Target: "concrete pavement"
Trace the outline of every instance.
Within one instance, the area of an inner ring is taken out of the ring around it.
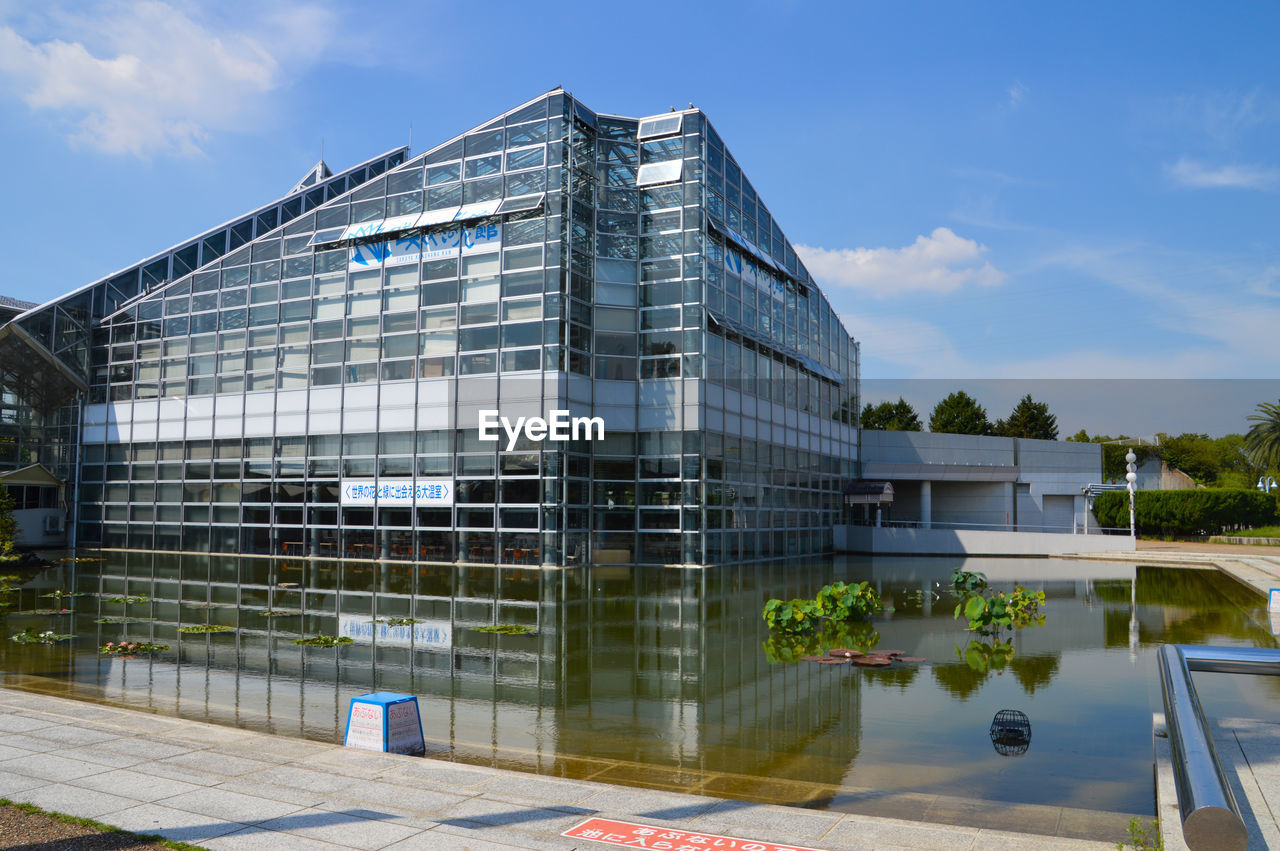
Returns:
[[[584,849],[609,847],[593,841],[565,838],[559,834],[593,816],[681,830],[821,849],[920,848],[957,849],[1113,849],[1115,844],[1071,838],[1084,824],[1063,818],[1055,837],[752,803],[534,775],[432,759],[379,754],[21,691],[0,689],[0,797],[214,849],[476,849]]]

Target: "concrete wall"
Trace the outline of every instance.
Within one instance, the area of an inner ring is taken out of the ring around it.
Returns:
[[[1004,529],[1009,526],[1028,531],[1069,533],[1083,526],[1087,517],[1081,489],[1102,480],[1102,450],[1100,445],[1067,442],[961,435],[862,430],[862,479],[892,481],[896,497],[885,518],[893,521],[918,522],[926,518],[921,494],[925,482],[931,495],[930,525],[977,525]],[[1091,528],[1097,523],[1089,517]]]
[[[1003,526],[1013,523],[1012,482],[961,482],[941,481],[931,484],[932,500],[932,522],[936,524],[991,525]],[[893,519],[903,519],[895,511]]]
[[[926,478],[927,470],[911,470],[907,468],[921,465],[935,465],[960,467],[1006,468],[1006,472],[1012,472],[1014,465],[1014,439],[921,432],[888,431],[864,429],[861,433],[864,478],[893,478],[879,474],[876,470],[897,468],[907,478]]]
[[[1050,533],[856,526],[837,526],[835,530],[835,545],[838,552],[872,553],[876,555],[990,555],[1047,556],[1074,553],[1130,552],[1135,550],[1134,540],[1127,536],[1115,535]]]
[[[1140,490],[1170,490],[1193,489],[1198,486],[1192,478],[1182,471],[1170,466],[1160,458],[1149,458],[1138,467],[1136,487]]]
[[[16,546],[24,548],[62,547],[66,542],[65,521],[63,525],[63,531],[55,534],[45,534],[46,517],[65,518],[65,512],[60,508],[16,509],[14,516],[18,526]]]

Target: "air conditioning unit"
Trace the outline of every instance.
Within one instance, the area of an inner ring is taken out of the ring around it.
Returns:
[[[45,535],[61,535],[64,531],[64,518],[60,515],[47,515],[44,520],[44,531]]]

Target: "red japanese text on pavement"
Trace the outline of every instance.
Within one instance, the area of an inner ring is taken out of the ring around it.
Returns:
[[[801,845],[783,845],[771,842],[744,839],[658,826],[637,824],[597,818],[592,818],[564,832],[562,836],[584,839],[622,847],[646,849],[653,851],[711,851],[718,848],[724,851],[818,851]]]

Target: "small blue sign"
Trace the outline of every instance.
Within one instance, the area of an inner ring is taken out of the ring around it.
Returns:
[[[404,754],[421,754],[426,751],[416,696],[385,692],[378,692],[358,696],[351,699],[344,742],[345,746],[359,749]]]

